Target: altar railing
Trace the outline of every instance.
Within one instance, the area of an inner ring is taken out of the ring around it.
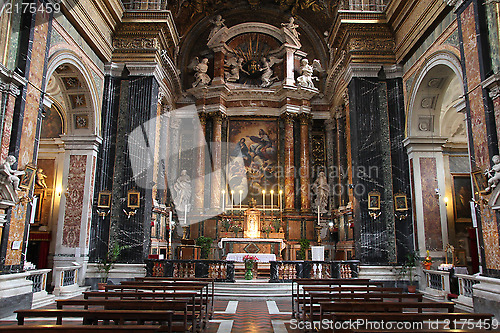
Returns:
[[[186,278],[196,279],[197,278],[212,278],[216,281],[225,282],[235,282],[234,275],[235,275],[234,262],[219,260],[174,260],[148,259],[146,262],[147,277],[163,277]]]
[[[359,261],[355,260],[351,260],[347,261],[270,261],[270,282],[290,282],[294,279],[303,278],[317,279],[334,278],[357,278],[359,273]]]

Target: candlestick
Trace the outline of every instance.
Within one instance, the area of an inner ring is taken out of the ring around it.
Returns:
[[[225,190],[223,190],[222,193],[222,211],[225,212]]]
[[[241,214],[242,208],[242,192],[244,191],[240,190],[239,193],[239,208]]]
[[[273,198],[274,192],[272,189],[270,192],[271,199],[270,197],[271,205],[271,215],[273,212]]]
[[[264,190],[262,190],[263,200],[263,212],[265,215],[265,195],[266,191]]]
[[[232,190],[231,193],[231,215],[233,214],[234,208],[234,190]]]
[[[279,190],[279,207],[281,213],[282,210],[282,197],[283,191],[281,190]]]

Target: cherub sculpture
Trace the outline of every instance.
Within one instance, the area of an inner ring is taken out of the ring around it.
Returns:
[[[323,71],[319,60],[315,59],[313,62],[312,67],[309,63],[308,59],[305,58],[301,60],[301,64],[300,71],[301,75],[297,79],[297,84],[302,87],[309,88],[315,88],[313,80],[319,81],[318,77],[313,76],[314,70],[319,72]]]
[[[208,40],[209,40],[220,30],[224,27],[225,27],[225,23],[224,25],[225,20],[223,19],[221,15],[217,15],[214,20],[213,20],[210,22],[214,24],[214,26],[210,32],[209,35]]]
[[[45,189],[47,188],[46,181],[47,176],[44,174],[43,169],[39,168],[36,173],[36,184],[40,186],[41,188]]]
[[[244,59],[240,57],[229,57],[231,58],[225,60],[225,64],[228,70],[225,71],[225,78],[226,82],[238,82],[240,77],[240,71],[241,71],[249,75],[249,73],[243,69],[243,65]]]
[[[261,60],[261,65],[260,69],[262,73],[261,76],[261,84],[260,86],[264,88],[269,86],[274,82],[280,79],[276,78],[278,77],[273,77],[273,72],[272,68],[275,64],[280,63],[284,60],[273,56],[268,57],[270,58],[264,57]]]
[[[20,182],[20,178],[19,177],[25,174],[25,171],[23,171],[17,170],[12,168],[12,165],[16,163],[16,158],[13,156],[8,156],[5,161],[2,165],[0,171],[6,178],[8,182],[12,185],[12,188],[16,191],[20,191],[21,189],[19,187]]]
[[[289,30],[298,40],[299,37],[299,33],[296,29],[300,26],[296,24],[295,25],[294,20],[295,20],[293,16],[291,18],[290,16],[289,22],[280,24],[284,27],[284,28]]]
[[[200,63],[198,56],[197,58],[196,56],[195,58],[188,67],[188,68],[192,68],[195,72],[194,76],[195,78],[195,82],[193,82],[192,87],[203,86],[205,86],[209,84],[211,80],[210,76],[207,74],[208,68],[208,60],[207,58],[203,58]]]
[[[486,194],[490,192],[497,186],[500,181],[500,156],[495,154],[492,158],[493,166],[489,169],[485,171],[485,173],[488,177],[488,186],[485,190]]]

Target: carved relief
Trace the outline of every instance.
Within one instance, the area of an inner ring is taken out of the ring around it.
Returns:
[[[419,118],[418,127],[419,131],[428,132],[432,132],[434,127],[433,120],[434,117],[432,116],[419,116]]]
[[[155,38],[142,38],[122,37],[120,38],[115,38],[113,41],[113,47],[119,49],[159,49],[159,44]]]
[[[352,38],[349,42],[349,49],[352,51],[372,51],[376,50],[379,51],[390,51],[394,50],[395,45],[393,40],[382,38]]]

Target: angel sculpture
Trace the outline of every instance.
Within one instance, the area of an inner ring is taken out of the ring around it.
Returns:
[[[189,68],[194,70],[195,72],[194,76],[195,78],[195,82],[193,82],[192,87],[196,87],[200,85],[205,86],[209,84],[211,80],[210,76],[207,74],[208,68],[208,60],[207,58],[203,58],[201,62],[200,62],[198,57],[195,57],[195,58],[188,67]]]
[[[261,77],[261,84],[260,86],[264,88],[269,86],[275,81],[280,80],[276,77],[272,77],[273,73],[272,67],[277,63],[280,63],[284,60],[273,56],[268,57],[270,58],[264,57],[261,60],[261,64],[260,71],[262,72]]]
[[[224,25],[225,20],[223,19],[221,15],[217,15],[214,20],[213,20],[210,22],[214,24],[214,26],[210,32],[209,35],[208,40],[210,40],[218,31],[224,27],[225,27],[225,23]]]
[[[488,186],[485,190],[485,194],[490,192],[497,186],[500,181],[500,156],[495,154],[492,158],[493,166],[489,169],[485,171],[486,176],[488,176]]]
[[[313,76],[314,71],[322,72],[323,71],[321,67],[320,61],[316,59],[313,62],[312,67],[309,63],[308,59],[305,58],[301,60],[301,68],[300,66],[301,76],[297,77],[297,82],[299,86],[309,88],[315,88],[313,80],[319,81],[318,77]]]
[[[240,77],[240,71],[241,71],[249,75],[249,73],[243,69],[243,65],[244,59],[240,57],[232,57],[230,58],[225,60],[225,65],[230,69],[226,71],[225,72],[225,78],[227,82],[238,82]]]
[[[289,22],[280,24],[285,28],[287,29],[298,39],[299,37],[299,33],[296,29],[300,26],[296,24],[295,25],[294,20],[295,20],[293,16],[291,18],[290,16]]]

